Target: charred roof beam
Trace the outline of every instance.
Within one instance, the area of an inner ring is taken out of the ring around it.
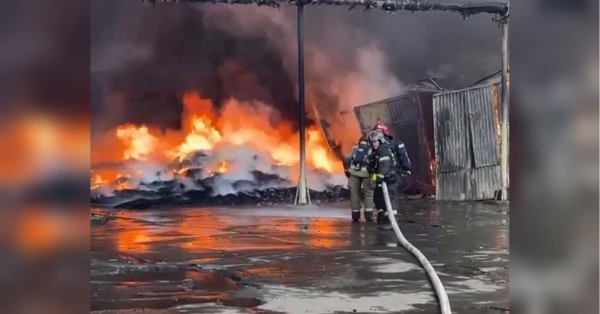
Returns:
[[[350,6],[351,9],[357,6],[362,6],[367,10],[377,10],[389,12],[404,11],[418,12],[437,11],[442,11],[455,12],[459,13],[465,18],[475,14],[487,13],[502,16],[508,16],[509,12],[509,3],[499,2],[467,3],[458,4],[434,3],[424,0],[145,0],[152,3],[172,3],[183,2],[204,3],[245,4],[254,4],[261,6],[279,7],[283,4],[298,5],[336,5],[340,6],[345,5]]]

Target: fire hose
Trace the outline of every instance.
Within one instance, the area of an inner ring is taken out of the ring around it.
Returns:
[[[383,181],[382,186],[387,211],[394,231],[402,246],[416,257],[426,272],[438,298],[441,314],[452,314],[448,297],[440,279],[432,266],[425,256],[404,237],[398,225],[393,212],[391,203],[388,192],[387,184]]]

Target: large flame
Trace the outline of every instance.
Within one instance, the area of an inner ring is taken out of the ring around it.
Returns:
[[[179,132],[163,132],[145,125],[122,125],[117,127],[110,137],[107,145],[92,157],[94,163],[110,161],[131,161],[152,162],[165,165],[177,161],[181,162],[192,153],[200,151],[220,156],[220,160],[212,167],[212,174],[225,173],[237,167],[227,149],[238,147],[247,147],[269,159],[266,168],[273,166],[288,166],[293,171],[291,180],[295,180],[298,174],[295,166],[299,163],[299,152],[298,133],[293,131],[292,125],[285,121],[279,121],[277,112],[265,105],[257,102],[249,103],[230,99],[223,105],[218,114],[210,101],[202,99],[196,92],[184,94],[183,130]],[[309,169],[338,174],[342,172],[342,165],[330,152],[321,130],[316,127],[309,127],[306,132],[306,156]],[[100,188],[110,182],[121,181],[121,188],[127,187],[120,179],[143,175],[144,169],[138,169],[128,172],[101,169],[91,172],[91,188]],[[185,169],[172,169],[175,175],[183,173]]]
[[[122,156],[126,159],[145,160],[154,148],[155,138],[149,133],[148,128],[144,126],[140,127],[137,127],[133,125],[125,125],[117,128],[116,136],[128,145]]]

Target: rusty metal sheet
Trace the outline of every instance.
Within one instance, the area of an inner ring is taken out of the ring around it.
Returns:
[[[428,193],[434,192],[432,179],[433,175],[430,168],[431,155],[429,149],[429,144],[425,135],[424,125],[422,111],[420,97],[423,93],[413,92],[390,100],[388,102],[389,109],[393,123],[391,129],[393,136],[401,141],[405,144],[412,166],[412,176],[402,183],[402,188]],[[432,120],[431,114],[428,119]],[[428,97],[432,97],[431,92]],[[431,100],[429,104],[431,107]]]
[[[362,131],[371,129],[374,124],[378,121],[384,121],[387,125],[391,124],[391,117],[388,105],[387,100],[383,100],[378,102],[377,102],[360,106],[354,108],[354,110],[356,117],[359,122]]]
[[[468,118],[464,98],[464,94],[460,92],[451,92],[434,95],[433,101],[434,111],[434,123],[437,172],[452,172],[469,168],[471,164],[470,141]]]
[[[473,168],[470,173],[470,196],[469,200],[481,200],[496,199],[496,192],[501,189],[501,176],[499,164],[494,166]]]
[[[441,200],[448,200],[457,201],[494,199],[501,185],[500,168],[498,110],[498,99],[497,86],[491,85],[473,87],[468,89],[438,94],[434,96],[434,119],[436,160],[438,168],[436,175],[436,199]]]
[[[452,172],[437,172],[436,179],[436,200],[455,201],[464,201],[469,199],[470,186],[469,181],[469,177],[470,169],[463,169]]]
[[[410,181],[408,180],[402,184],[404,188],[424,189],[426,185],[432,185],[432,175],[429,168],[429,154],[427,142],[424,141],[422,131],[422,122],[419,120],[412,120],[410,121],[406,121],[393,125],[392,130],[395,136],[398,134],[397,138],[401,140],[404,143],[412,165],[412,177]]]
[[[496,196],[496,192],[501,188],[500,169],[499,165],[498,166],[485,167],[465,169],[453,172],[445,173],[438,173],[436,179],[436,199],[447,201],[470,201],[494,199]]]
[[[500,156],[498,142],[498,124],[494,106],[492,85],[487,87],[474,88],[463,91],[465,101],[469,114],[468,120],[469,120],[470,131],[473,154],[474,167],[481,167],[498,165]]]
[[[399,123],[403,121],[420,120],[418,93],[412,93],[404,96],[391,99],[388,101],[389,111],[391,116],[391,120],[395,123]]]

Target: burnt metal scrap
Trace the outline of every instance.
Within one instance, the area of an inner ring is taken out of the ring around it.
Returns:
[[[255,4],[259,6],[279,7],[283,4],[296,5],[324,5],[350,6],[351,9],[357,6],[361,6],[368,10],[376,10],[389,12],[404,11],[418,12],[437,11],[459,12],[464,18],[476,14],[486,13],[501,16],[507,16],[509,13],[509,3],[499,2],[469,3],[458,4],[434,3],[423,0],[322,0],[146,0],[152,3],[176,3],[181,2],[238,4]]]

